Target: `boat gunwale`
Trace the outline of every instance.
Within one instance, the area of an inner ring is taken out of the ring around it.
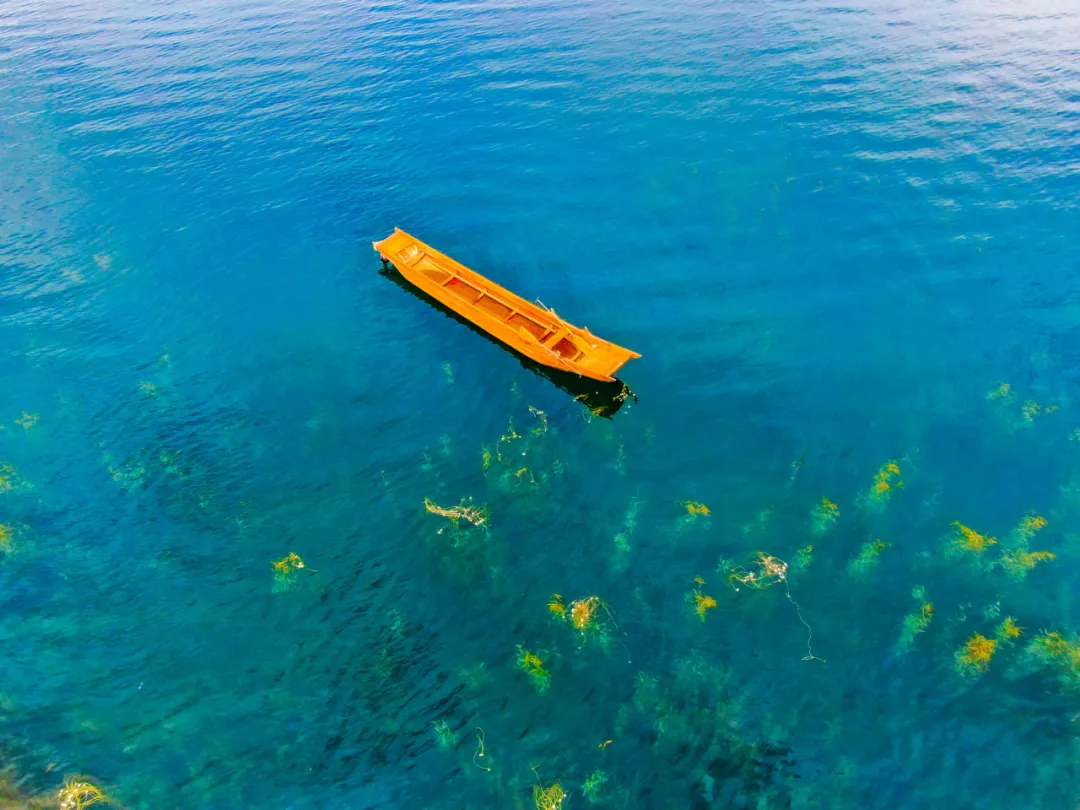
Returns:
[[[501,342],[541,363],[546,361],[532,353],[542,353],[556,368],[561,367],[579,375],[603,381],[616,380],[612,373],[631,359],[640,358],[640,354],[592,334],[588,329],[575,326],[551,310],[533,303],[491,280],[399,228],[395,228],[393,233],[384,239],[373,243],[373,247],[386,260],[394,264],[411,282],[492,335]],[[583,349],[571,338],[570,342],[576,351],[572,358],[567,358],[547,343],[555,345],[569,337],[587,342],[589,349]],[[449,290],[450,282],[455,278],[480,293],[474,300],[469,300]],[[538,338],[522,325],[515,329],[511,319],[518,314],[546,331]],[[510,311],[502,318],[478,305],[488,297]],[[430,276],[420,266],[425,259],[438,270],[450,276],[440,282]],[[578,361],[591,360],[603,362],[606,369],[616,360],[617,364],[607,372]],[[409,248],[415,248],[415,253],[408,255]],[[483,313],[483,320],[476,316]]]

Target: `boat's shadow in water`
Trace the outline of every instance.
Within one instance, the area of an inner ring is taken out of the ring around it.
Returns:
[[[547,379],[574,399],[582,403],[595,415],[609,417],[616,413],[627,399],[632,399],[636,402],[637,398],[624,383],[618,380],[606,382],[591,379],[540,364],[514,350],[465,318],[461,316],[409,282],[391,265],[380,270],[380,274],[419,299],[516,357],[523,367]]]

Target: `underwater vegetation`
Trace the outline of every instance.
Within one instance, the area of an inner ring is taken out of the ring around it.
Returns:
[[[604,787],[608,781],[608,776],[603,770],[597,769],[588,775],[582,786],[582,793],[588,803],[595,804],[602,801]]]
[[[1016,623],[1012,617],[1007,616],[995,629],[995,637],[999,642],[1006,643],[1011,643],[1023,634],[1023,630]]]
[[[533,789],[533,793],[535,804],[537,810],[560,810],[562,804],[566,797],[566,793],[561,787],[557,780],[545,788],[537,774],[537,783]]]
[[[620,708],[615,726],[620,744],[650,745],[653,754],[634,765],[643,784],[662,781],[667,787],[664,807],[707,807],[717,800],[715,792],[719,784],[738,785],[744,796],[754,796],[758,807],[785,807],[790,799],[787,772],[791,762],[781,740],[766,741],[745,730],[749,722],[743,715],[743,703],[731,685],[731,672],[694,653],[673,661],[670,674],[663,677],[643,670],[637,674],[631,699]],[[612,800],[616,806],[633,806],[632,800],[624,805]]]
[[[271,562],[274,573],[273,592],[281,592],[287,590],[294,584],[294,576],[296,571],[306,568],[303,560],[295,552],[291,552],[280,560]]]
[[[621,531],[617,532],[613,538],[614,553],[612,559],[612,569],[619,573],[625,572],[629,566],[629,560],[632,548],[630,541],[636,528],[640,504],[639,498],[633,497],[625,513]]]
[[[551,681],[550,673],[543,665],[543,661],[539,655],[518,644],[517,667],[530,678],[538,692],[544,692],[550,687]]]
[[[917,636],[928,629],[934,617],[934,605],[928,601],[925,589],[921,586],[915,586],[912,591],[912,595],[918,604],[917,610],[906,615],[903,620],[900,637],[897,645],[900,652],[907,652],[914,644]]]
[[[692,501],[679,501],[680,505],[684,507],[688,515],[695,517],[702,516],[708,516],[712,512],[704,503]]]
[[[1040,667],[1047,667],[1054,670],[1065,687],[1071,689],[1080,689],[1080,638],[1066,639],[1059,631],[1042,631],[1033,638],[1026,649],[1026,655],[1029,661]]]
[[[6,553],[11,551],[13,546],[12,540],[14,531],[12,526],[5,524],[0,524],[0,552]]]
[[[446,517],[452,524],[457,525],[459,521],[464,520],[475,526],[482,526],[488,523],[489,517],[487,505],[476,506],[464,501],[458,505],[450,507],[441,507],[425,497],[424,502],[425,510],[430,513]]]
[[[811,510],[811,527],[813,534],[819,536],[825,533],[836,523],[839,518],[840,514],[837,504],[827,498],[823,497],[821,501]]]
[[[878,564],[881,553],[886,549],[891,547],[890,543],[878,539],[866,542],[860,549],[857,555],[850,560],[847,567],[849,575],[855,578],[865,578]]]
[[[98,804],[111,804],[112,800],[98,787],[83,777],[70,777],[58,793],[59,806],[60,810],[80,810]]]
[[[566,604],[561,594],[552,594],[547,606],[550,615],[561,622],[567,622],[579,636],[579,649],[593,639],[598,641],[602,649],[606,650],[618,628],[610,607],[596,595],[587,596]]]
[[[33,414],[23,411],[20,417],[13,421],[25,430],[28,431],[38,423],[41,415],[35,413]]]
[[[707,612],[717,607],[717,601],[711,596],[705,595],[701,589],[705,584],[705,581],[700,577],[696,577],[694,581],[696,585],[690,596],[690,600],[693,604],[694,610],[703,623],[706,617]]]
[[[1046,550],[1030,551],[1027,544],[1047,525],[1047,520],[1039,515],[1032,513],[1023,518],[1010,535],[1010,548],[1003,551],[998,562],[1003,569],[1016,579],[1022,579],[1040,563],[1054,560],[1056,555]]]
[[[788,566],[786,562],[778,558],[759,551],[749,564],[749,568],[722,561],[718,570],[728,573],[729,581],[733,583],[737,582],[753,589],[760,589],[772,586],[786,581]]]
[[[801,572],[807,570],[813,563],[813,556],[814,546],[811,544],[796,550],[795,555],[790,566],[791,570],[797,572]]]
[[[981,534],[973,529],[958,522],[954,522],[955,531],[953,541],[953,549],[965,552],[970,552],[981,554],[998,542],[996,538]]]
[[[899,479],[901,472],[896,461],[891,460],[881,466],[875,474],[871,487],[866,496],[866,501],[873,510],[880,511],[888,503],[895,491],[904,487],[904,482]]]
[[[955,657],[957,671],[966,676],[975,676],[986,672],[998,646],[999,641],[988,638],[977,632],[967,640],[957,652]]]

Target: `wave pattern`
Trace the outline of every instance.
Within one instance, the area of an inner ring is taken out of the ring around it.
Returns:
[[[42,790],[62,771],[90,771],[131,807],[473,807],[527,805],[537,778],[609,807],[917,807],[1062,806],[1077,799],[1075,689],[1032,667],[1026,646],[1041,628],[1075,632],[1076,396],[1080,82],[1080,10],[1066,0],[863,3],[810,0],[663,3],[349,2],[5,1],[0,7],[0,482],[0,757]],[[380,278],[368,243],[396,225],[645,356],[625,370],[640,400],[601,420],[500,351]],[[954,520],[1005,536],[1031,509],[1049,517],[1044,543],[1058,558],[1023,580],[945,554]],[[789,593],[731,588],[730,566],[761,549],[790,560],[813,543],[815,565],[789,579]],[[617,625],[596,645],[547,616],[549,594],[600,594]],[[956,674],[956,650],[1010,614],[1026,629],[978,680]],[[456,529],[422,508],[474,498],[491,506],[490,531]],[[939,611],[913,652],[896,646],[918,584]],[[908,484],[882,511],[865,497],[877,468],[896,458]],[[552,686],[539,694],[515,660],[519,643],[543,656]],[[837,527],[817,536],[809,513],[825,496],[840,503]],[[282,581],[270,565],[293,551],[307,564]],[[720,603],[702,622],[694,610],[696,590]],[[860,556],[887,547],[868,577]],[[686,501],[708,503],[710,516],[687,513]]]

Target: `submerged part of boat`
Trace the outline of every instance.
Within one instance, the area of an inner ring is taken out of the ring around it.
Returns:
[[[385,239],[372,244],[384,263],[391,262],[407,281],[499,341],[537,363],[603,382],[615,382],[614,373],[628,361],[642,355],[593,335],[588,329],[574,326],[557,315],[554,311],[529,302],[399,229]]]

